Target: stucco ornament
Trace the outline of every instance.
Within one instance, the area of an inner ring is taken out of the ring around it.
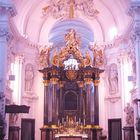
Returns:
[[[74,13],[74,17],[76,15],[77,15],[77,10],[78,11],[82,12],[85,16],[92,18],[94,18],[98,15],[99,11],[95,8],[95,5],[93,0],[87,0],[89,1],[85,0],[48,0],[46,5],[43,9],[43,13],[44,15],[48,15],[48,14],[53,16],[53,17],[57,19],[58,18],[71,17]],[[75,13],[76,13],[75,15],[74,12]]]
[[[41,68],[44,68],[49,66],[49,62],[50,52],[52,48],[53,47],[43,47],[45,48],[40,48],[39,53],[39,63]]]
[[[134,124],[134,110],[132,106],[131,107],[130,103],[127,103],[126,108],[125,106],[124,111],[126,114],[126,119],[125,117],[126,123],[126,125],[129,126],[133,126]]]
[[[100,48],[98,48],[98,45],[97,47],[96,42],[94,45],[90,45],[89,48],[92,52],[94,57],[93,62],[93,66],[96,67],[100,67],[104,65],[104,50]]]

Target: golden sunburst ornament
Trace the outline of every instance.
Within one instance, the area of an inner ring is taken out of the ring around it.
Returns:
[[[67,70],[66,73],[66,77],[70,80],[75,80],[77,77],[77,71],[72,69],[71,70]]]

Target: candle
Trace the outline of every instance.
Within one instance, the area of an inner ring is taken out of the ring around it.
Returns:
[[[60,124],[60,120],[58,118],[58,127]]]
[[[81,122],[81,118],[79,118],[79,125]]]
[[[85,127],[85,118],[83,121]]]
[[[64,118],[62,118],[62,125],[64,121]]]
[[[76,115],[75,117],[75,123],[76,121]]]

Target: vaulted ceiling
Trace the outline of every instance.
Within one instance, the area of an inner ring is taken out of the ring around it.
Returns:
[[[17,28],[19,32],[23,37],[27,38],[34,43],[45,44],[49,42],[54,42],[61,43],[64,35],[66,31],[70,28],[74,28],[79,35],[84,40],[82,45],[86,45],[89,40],[89,42],[96,41],[104,41],[108,42],[111,41],[111,33],[115,30],[118,36],[124,34],[127,29],[131,23],[131,18],[127,14],[128,7],[129,3],[129,0],[74,0],[20,0],[13,0],[17,11],[17,15],[12,19]],[[68,14],[65,14],[70,12],[70,6],[72,2],[76,5],[73,6],[74,13],[74,17],[70,18]],[[66,1],[66,5],[61,9],[62,4],[59,7],[59,3],[65,3]],[[45,8],[45,14],[43,14],[43,8]],[[84,7],[84,13],[81,9]],[[55,11],[57,7],[59,11]],[[60,16],[60,12],[64,14]],[[84,4],[87,4],[85,7]],[[79,5],[79,9],[77,8]]]

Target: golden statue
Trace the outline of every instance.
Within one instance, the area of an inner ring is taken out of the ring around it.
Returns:
[[[44,48],[40,50],[39,55],[39,62],[41,67],[48,67],[49,66],[49,62],[50,52],[52,48],[50,47],[46,48]]]

